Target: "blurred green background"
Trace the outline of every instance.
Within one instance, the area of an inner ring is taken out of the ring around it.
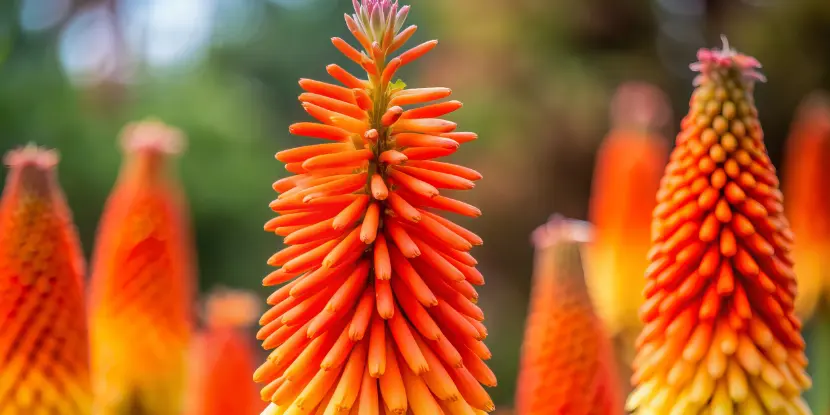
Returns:
[[[190,146],[179,166],[190,200],[197,239],[202,290],[221,285],[255,289],[266,295],[258,280],[269,271],[264,261],[281,246],[278,238],[262,231],[274,194],[269,185],[287,173],[272,156],[277,150],[308,142],[288,135],[287,125],[307,118],[297,100],[299,77],[326,79],[325,65],[334,62],[356,71],[329,43],[330,36],[349,37],[341,15],[351,9],[350,0],[0,0],[0,152],[31,141],[58,148],[63,156],[59,172],[87,252],[91,249],[100,210],[117,174],[120,156],[115,137],[126,122],[153,115],[186,131]],[[493,367],[501,383],[492,393],[497,404],[511,404],[530,281],[532,252],[528,234],[554,211],[576,218],[586,217],[595,152],[608,127],[608,102],[616,86],[628,80],[645,80],[661,86],[671,97],[675,121],[666,135],[672,138],[688,103],[693,75],[687,68],[699,47],[720,45],[719,34],[726,34],[733,46],[760,59],[769,82],[756,88],[758,104],[772,160],[777,165],[795,106],[809,90],[830,87],[830,3],[826,0],[414,0],[410,21],[421,27],[413,41],[440,38],[439,48],[400,74],[411,87],[448,86],[466,106],[453,117],[463,129],[479,132],[480,140],[464,146],[454,159],[484,173],[485,180],[461,198],[482,208],[483,218],[460,221],[487,241],[475,253],[488,280],[481,290],[481,304],[487,313]]]

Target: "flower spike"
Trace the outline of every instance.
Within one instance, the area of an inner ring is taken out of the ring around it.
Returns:
[[[395,77],[397,69],[429,52],[437,42],[427,42],[397,56],[392,56],[414,32],[414,27],[399,31],[410,8],[388,0],[354,0],[355,15],[346,15],[346,24],[363,50],[358,50],[341,39],[332,39],[335,47],[366,71],[367,79],[360,78],[333,64],[326,69],[343,86],[310,80],[301,80],[303,108],[318,122],[303,122],[290,126],[292,134],[325,139],[328,143],[281,151],[276,156],[293,175],[273,184],[279,195],[269,206],[279,215],[265,225],[265,230],[285,237],[286,248],[272,256],[267,263],[280,267],[262,281],[267,286],[287,283],[270,295],[257,337],[271,354],[253,375],[262,384],[261,397],[270,403],[264,414],[385,414],[478,414],[495,408],[483,386],[495,386],[496,378],[484,362],[491,356],[483,341],[487,334],[474,286],[485,283],[469,250],[483,242],[476,234],[438,215],[441,210],[476,217],[480,210],[442,194],[447,190],[468,190],[482,176],[471,169],[435,159],[454,153],[462,143],[475,139],[474,133],[456,132],[456,124],[439,118],[462,107],[458,101],[435,102],[451,95],[447,88],[409,89]]]
[[[805,320],[812,315],[820,299],[830,297],[830,259],[826,254],[830,248],[830,194],[823,190],[830,175],[830,168],[826,162],[830,156],[830,97],[823,93],[816,92],[808,96],[798,109],[787,143],[784,166],[785,170],[783,188],[785,195],[785,211],[792,227],[792,231],[796,236],[793,249],[794,267],[798,282],[798,294],[795,300],[796,313]]]
[[[158,121],[148,120],[127,125],[122,132],[121,141],[125,159],[116,184],[105,206],[93,255],[91,307],[91,329],[94,382],[96,393],[96,414],[113,415],[137,409],[158,415],[179,414],[183,411],[188,349],[191,341],[193,319],[192,312],[195,271],[194,256],[184,199],[180,188],[171,171],[170,160],[184,149],[184,137],[181,132]]]
[[[592,240],[593,231],[587,222],[565,219],[556,215],[533,233],[536,254],[531,302],[523,345],[516,399],[517,415],[613,415],[619,413],[622,406],[622,397],[619,390],[612,345],[600,319],[594,312],[583,275],[582,246]]]
[[[7,414],[27,414],[46,413],[62,415],[91,415],[92,403],[84,291],[85,262],[71,214],[56,178],[57,152],[31,145],[6,153],[3,161],[10,169],[0,203],[0,314],[0,409]]]
[[[669,120],[668,99],[660,89],[650,84],[638,83],[627,83],[620,86],[611,103],[612,129],[604,139],[597,155],[589,215],[589,219],[595,227],[595,239],[587,245],[586,278],[589,291],[599,313],[612,335],[633,338],[642,326],[637,311],[643,301],[641,293],[645,283],[643,274],[648,264],[646,257],[651,241],[651,212],[656,204],[654,196],[659,187],[660,177],[668,159],[668,141],[658,132]]]
[[[805,343],[800,333],[801,324],[794,311],[796,284],[791,255],[793,235],[783,214],[782,199],[775,170],[767,154],[752,94],[754,82],[762,78],[755,72],[758,62],[725,46],[723,50],[700,50],[695,68],[701,72],[668,165],[657,194],[657,206],[653,213],[651,248],[644,292],[646,299],[639,313],[645,325],[637,341],[638,353],[633,364],[635,389],[628,398],[627,409],[635,414],[747,414],[782,413],[807,415],[811,413],[800,394],[812,385],[806,371]]]
[[[245,291],[218,289],[211,292],[205,302],[205,327],[197,337],[192,351],[191,368],[189,379],[189,400],[188,415],[256,414],[266,406],[260,399],[256,386],[250,375],[256,367],[254,354],[255,346],[250,340],[248,333],[249,326],[255,321],[260,309],[259,302],[256,296]]]

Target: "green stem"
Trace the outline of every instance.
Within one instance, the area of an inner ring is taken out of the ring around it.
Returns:
[[[808,326],[805,331],[808,347],[807,351],[809,358],[808,368],[813,379],[813,387],[805,393],[809,405],[815,414],[822,415],[830,413],[830,396],[827,392],[830,388],[830,312],[825,305],[817,310],[815,316]]]

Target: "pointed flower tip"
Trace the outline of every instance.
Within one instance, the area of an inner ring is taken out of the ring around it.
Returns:
[[[59,160],[59,153],[55,150],[38,146],[33,143],[30,143],[25,146],[12,150],[6,153],[3,159],[3,163],[10,168],[21,168],[27,166],[31,166],[43,170],[50,170],[56,166]]]
[[[254,293],[243,290],[235,290],[224,288],[218,288],[208,295],[205,306],[206,321],[209,326],[218,327],[241,327],[246,326],[255,321],[260,313],[259,299]]]
[[[805,121],[812,121],[819,122],[823,124],[830,123],[830,93],[823,91],[814,91],[807,95],[802,101],[797,110],[797,119]]]
[[[130,153],[146,151],[159,153],[167,155],[176,155],[180,154],[185,150],[186,144],[186,138],[182,131],[155,119],[148,119],[143,121],[131,123],[124,127],[121,133],[121,144],[125,152]]]
[[[60,160],[57,151],[40,147],[31,143],[27,145],[8,152],[3,159],[4,164],[12,171],[7,177],[8,188],[18,188],[30,194],[48,198],[56,189],[56,183],[54,179],[54,169]]]
[[[611,106],[611,114],[612,124],[617,127],[628,125],[649,130],[664,128],[672,119],[671,107],[668,97],[658,86],[646,82],[632,81],[621,84],[617,89],[612,99]]]
[[[389,0],[362,0],[362,4],[357,0],[352,0],[355,11],[359,16],[362,8],[370,17],[376,13],[381,12],[384,16],[388,15],[393,6],[396,8],[398,7],[398,2]]]
[[[713,70],[734,68],[742,73],[745,78],[752,81],[766,82],[766,77],[756,70],[762,67],[760,62],[753,57],[741,53],[730,47],[728,40],[723,34],[721,38],[723,45],[721,49],[714,48],[710,49],[702,48],[698,51],[697,55],[698,61],[690,65],[690,69],[704,74]]]
[[[534,244],[538,248],[542,248],[549,247],[561,241],[568,241],[582,243],[586,243],[591,241],[593,232],[592,226],[589,222],[580,220],[566,218],[559,214],[554,214],[549,218],[548,222],[538,227],[532,234],[531,238]]]
[[[385,48],[391,45],[385,42],[391,41],[390,35],[393,36],[398,33],[405,21],[409,10],[409,6],[400,6],[397,1],[387,0],[352,0],[354,10],[354,14],[351,16],[346,15],[347,24],[352,31],[358,31],[362,33],[364,47],[369,47],[367,42],[377,41]]]

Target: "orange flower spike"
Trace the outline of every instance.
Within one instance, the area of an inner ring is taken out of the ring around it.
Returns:
[[[619,88],[611,104],[612,122],[613,128],[601,145],[596,161],[589,219],[595,226],[594,240],[589,245],[586,278],[587,285],[598,312],[605,322],[611,335],[625,334],[633,337],[641,327],[637,311],[642,303],[642,292],[645,282],[643,274],[648,264],[646,259],[650,243],[650,213],[656,205],[654,195],[658,189],[661,174],[668,160],[668,141],[657,132],[670,119],[668,99],[658,88],[648,84],[628,83]]]
[[[184,142],[181,132],[156,121],[146,121],[127,125],[122,134],[125,159],[117,182],[108,200],[102,217],[96,242],[92,272],[91,323],[93,368],[97,410],[102,414],[119,414],[137,407],[154,414],[181,414],[184,396],[188,349],[191,343],[193,321],[195,265],[185,200],[168,164],[171,157],[181,152]]]
[[[255,380],[263,384],[261,397],[271,402],[263,414],[384,414],[447,415],[491,412],[494,406],[483,386],[495,386],[496,378],[485,363],[491,354],[482,341],[487,335],[474,286],[484,282],[469,251],[484,242],[474,233],[438,215],[442,210],[476,217],[482,213],[471,205],[440,195],[444,189],[469,190],[482,175],[471,169],[433,160],[450,154],[476,137],[474,133],[454,132],[456,124],[438,118],[462,108],[460,101],[439,101],[451,95],[448,88],[406,89],[402,82],[393,80],[398,68],[429,52],[438,42],[427,42],[397,56],[391,56],[415,31],[415,26],[402,30],[409,8],[387,0],[364,0],[354,2],[355,14],[345,18],[362,51],[335,37],[334,46],[367,72],[364,80],[333,64],[326,69],[342,86],[305,79],[301,81],[303,108],[318,122],[300,122],[289,127],[292,134],[335,141],[281,151],[275,156],[295,175],[278,181],[272,186],[280,195],[270,206],[279,215],[266,223],[265,230],[285,237],[286,247],[267,260],[269,265],[282,267],[264,278],[265,286],[288,283],[289,289],[280,288],[267,300],[271,307],[260,319],[261,329],[257,336],[272,353],[255,373]]]
[[[70,212],[56,178],[55,170],[58,160],[57,153],[31,145],[9,152],[3,160],[10,169],[0,205],[0,334],[0,412],[12,414],[26,414],[45,413],[65,415],[88,415],[92,413],[92,398],[89,367],[87,323],[85,317],[84,281],[85,263]]]
[[[536,247],[536,255],[531,302],[522,351],[516,398],[516,414],[524,415],[617,415],[622,407],[622,397],[618,390],[612,346],[601,321],[594,312],[583,275],[581,255],[581,245],[589,240],[590,229],[588,223],[555,217],[536,230],[533,236]]]
[[[635,389],[627,400],[627,409],[635,414],[737,414],[764,413],[811,414],[800,394],[812,384],[805,372],[804,344],[793,305],[796,283],[789,252],[792,235],[780,208],[782,197],[773,166],[767,155],[753,97],[754,82],[764,78],[755,70],[761,65],[754,59],[729,48],[724,39],[724,49],[701,49],[692,68],[698,72],[688,114],[684,119],[657,195],[658,204],[653,213],[651,263],[646,272],[645,302],[640,313],[645,326],[637,342],[638,352],[633,364]]]
[[[250,342],[247,332],[248,326],[255,320],[260,308],[256,297],[248,292],[221,290],[211,294],[206,303],[206,323],[204,331],[197,336],[192,355],[188,413],[194,415],[221,415],[235,413],[255,414],[266,406],[261,401],[255,384],[251,379],[251,373],[255,370],[254,345]]]
[[[796,313],[802,318],[810,318],[823,291],[830,289],[830,260],[826,257],[830,249],[830,194],[824,190],[825,182],[830,175],[830,170],[825,161],[830,155],[830,98],[816,93],[806,99],[799,109],[787,143],[784,173],[785,210],[795,237],[793,249],[796,275],[798,280],[798,294],[795,300]]]

